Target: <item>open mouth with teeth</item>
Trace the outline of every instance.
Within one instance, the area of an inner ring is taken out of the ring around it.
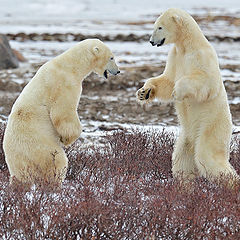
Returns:
[[[157,43],[157,47],[162,46],[164,44],[165,40],[165,39],[164,37],[158,45]]]
[[[106,69],[104,72],[104,76],[107,80],[108,76],[108,73]]]

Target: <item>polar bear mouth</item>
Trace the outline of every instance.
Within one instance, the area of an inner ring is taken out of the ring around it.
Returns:
[[[164,44],[165,40],[165,39],[164,37],[158,45],[157,43],[157,47],[162,46]]]
[[[108,72],[111,74],[116,75],[120,73],[120,70],[113,71],[111,70],[106,69],[103,74],[106,79],[108,78]]]
[[[106,69],[104,72],[104,76],[107,80],[108,76],[108,73]]]

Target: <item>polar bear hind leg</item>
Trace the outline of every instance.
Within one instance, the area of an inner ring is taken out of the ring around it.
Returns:
[[[219,139],[213,139],[213,137],[204,135],[201,135],[197,141],[196,144],[195,160],[198,171],[200,175],[206,177],[206,178],[213,177],[219,177],[223,174],[225,175],[229,175],[233,177],[237,177],[237,173],[231,165],[228,160],[229,158],[229,152],[228,147],[230,144],[226,142],[226,138]],[[230,143],[230,138],[229,141]]]
[[[58,185],[62,185],[61,184],[65,178],[68,164],[68,160],[64,151],[61,147],[57,146],[51,146],[52,151],[47,144],[45,148],[42,144],[41,149],[37,149],[30,154],[23,151],[16,154],[9,154],[9,158],[12,159],[8,161],[8,167],[10,171],[10,184],[15,180],[26,183],[54,183]]]
[[[196,166],[194,160],[194,150],[193,146],[187,138],[181,135],[180,135],[176,142],[175,147],[172,158],[172,172],[174,177],[183,176],[181,177],[188,178],[192,179],[191,178],[195,177],[196,173]]]

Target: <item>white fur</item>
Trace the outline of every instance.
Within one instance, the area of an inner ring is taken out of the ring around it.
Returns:
[[[232,130],[231,116],[227,99],[227,95],[221,78],[217,56],[214,49],[209,43],[192,17],[187,13],[179,9],[169,9],[156,20],[153,34],[150,40],[153,45],[159,45],[165,37],[164,44],[175,43],[169,54],[165,70],[162,75],[147,80],[143,87],[137,93],[139,101],[150,101],[155,98],[162,100],[169,101],[175,100],[176,111],[181,127],[181,133],[176,144],[172,159],[173,163],[172,170],[175,177],[181,172],[186,176],[194,176],[198,174],[206,177],[210,176],[219,176],[222,174],[229,174],[237,177],[237,174],[229,162],[229,148]],[[149,99],[144,99],[145,95],[151,89]]]
[[[22,182],[35,180],[39,178],[54,181],[61,182],[65,177],[68,164],[68,160],[62,148],[63,143],[66,146],[71,144],[80,136],[82,129],[77,112],[77,108],[80,98],[82,90],[82,80],[93,71],[101,75],[107,70],[115,74],[118,72],[118,68],[113,59],[113,55],[109,48],[100,41],[96,39],[89,39],[81,42],[72,48],[43,65],[22,92],[14,104],[8,120],[7,126],[4,137],[3,146],[11,178],[15,178]],[[111,63],[109,69],[109,61]]]

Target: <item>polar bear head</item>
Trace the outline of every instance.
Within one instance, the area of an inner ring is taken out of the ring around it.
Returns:
[[[192,17],[189,14],[182,10],[181,9],[171,8],[164,12],[156,21],[154,25],[154,30],[152,35],[150,39],[150,43],[154,46],[157,45],[158,47],[164,45],[171,43],[176,43],[177,39],[178,40],[185,30],[184,27],[187,27],[186,20],[187,18],[187,22],[192,22],[188,20]]]
[[[120,73],[118,66],[116,64],[113,53],[111,51],[104,43],[97,39],[92,39],[92,46],[91,50],[94,56],[94,61],[93,72],[97,73],[97,74],[105,77],[106,78],[108,77],[108,73],[110,73],[114,75],[116,75],[119,73]]]

